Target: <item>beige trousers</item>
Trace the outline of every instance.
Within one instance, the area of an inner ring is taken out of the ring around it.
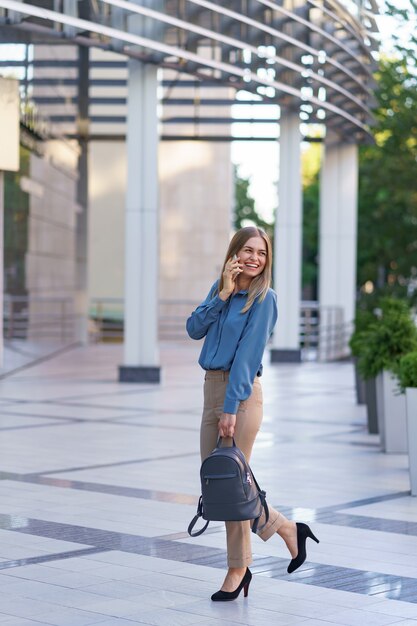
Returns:
[[[229,373],[216,370],[208,370],[205,375],[204,392],[204,405],[200,435],[200,442],[201,460],[205,459],[215,447],[218,436],[218,422],[223,412],[223,405]],[[262,388],[259,377],[255,378],[251,396],[239,404],[236,421],[235,434],[236,444],[243,452],[249,463],[254,442],[262,421],[263,413]],[[246,520],[241,522],[226,522],[227,549],[228,567],[244,567],[252,564],[251,538],[251,522]],[[269,519],[268,524],[256,533],[265,541],[272,537],[279,528],[286,520],[284,516],[269,505]],[[263,513],[259,522],[260,528],[266,519]]]

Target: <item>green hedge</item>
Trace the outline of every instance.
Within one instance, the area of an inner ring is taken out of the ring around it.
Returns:
[[[382,300],[379,315],[366,329],[360,333],[356,340],[355,350],[357,351],[359,372],[365,379],[374,378],[384,370],[397,371],[401,357],[410,352],[417,351],[417,329],[411,316],[408,304],[401,300],[387,298]]]
[[[397,373],[399,380],[401,389],[403,392],[407,388],[417,388],[417,351],[414,351],[407,354],[401,358],[399,364],[398,368]]]

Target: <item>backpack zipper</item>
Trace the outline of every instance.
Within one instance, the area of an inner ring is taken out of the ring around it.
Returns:
[[[229,479],[234,478],[238,475],[235,473],[231,474],[218,474],[208,475],[204,475],[204,477],[206,484],[209,484],[210,479],[214,480],[219,479]]]

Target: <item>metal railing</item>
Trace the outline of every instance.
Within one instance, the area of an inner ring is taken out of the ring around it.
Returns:
[[[92,341],[98,342],[102,341],[107,342],[119,342],[123,340],[123,299],[117,298],[96,298],[91,301],[89,309],[90,331],[90,337]],[[191,312],[199,304],[192,300],[171,300],[161,299],[159,302],[159,338],[162,340],[182,340],[187,338],[185,327],[185,321]]]
[[[332,361],[347,357],[349,353],[348,343],[352,330],[352,324],[344,321],[342,307],[322,307],[315,301],[301,302],[300,313],[300,344],[304,360]],[[115,342],[123,340],[123,300],[115,298],[93,299],[90,306],[90,336],[93,341]],[[190,313],[199,303],[192,300],[172,300],[160,299],[159,304],[159,340],[174,340],[178,341],[186,339],[185,322]]]
[[[301,303],[300,316],[300,344],[302,351],[304,360],[332,361],[346,358],[350,353],[348,342],[353,330],[353,326],[352,322],[345,322],[342,308],[334,306],[320,306],[318,302],[314,301],[305,301]]]
[[[123,315],[123,299],[119,298],[97,298],[90,301],[89,312],[89,333],[90,341],[95,343],[104,342],[119,342],[123,341],[123,330],[124,326]]]
[[[74,301],[70,298],[53,298],[5,295],[4,304],[3,330],[5,339],[24,339],[37,341],[50,340],[64,344],[76,340],[77,326],[77,316],[74,309]],[[349,353],[348,341],[352,331],[352,324],[344,322],[342,309],[338,307],[320,307],[318,302],[301,302],[300,313],[300,345],[304,360],[332,361],[347,357]],[[119,298],[95,298],[90,302],[88,331],[90,342],[122,342],[124,326],[123,317],[123,300]],[[174,300],[160,299],[159,304],[159,339],[163,341],[181,341],[187,338],[185,322],[191,311],[199,304],[192,300]]]
[[[73,300],[69,298],[55,297],[19,296],[4,294],[3,329],[4,338],[10,340],[14,339],[39,340],[48,340],[65,344],[74,340],[76,332],[76,318]]]

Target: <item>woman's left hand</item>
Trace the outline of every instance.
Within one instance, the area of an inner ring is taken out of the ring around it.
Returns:
[[[222,437],[233,437],[236,423],[236,414],[223,413],[219,421],[218,425],[219,435]]]

